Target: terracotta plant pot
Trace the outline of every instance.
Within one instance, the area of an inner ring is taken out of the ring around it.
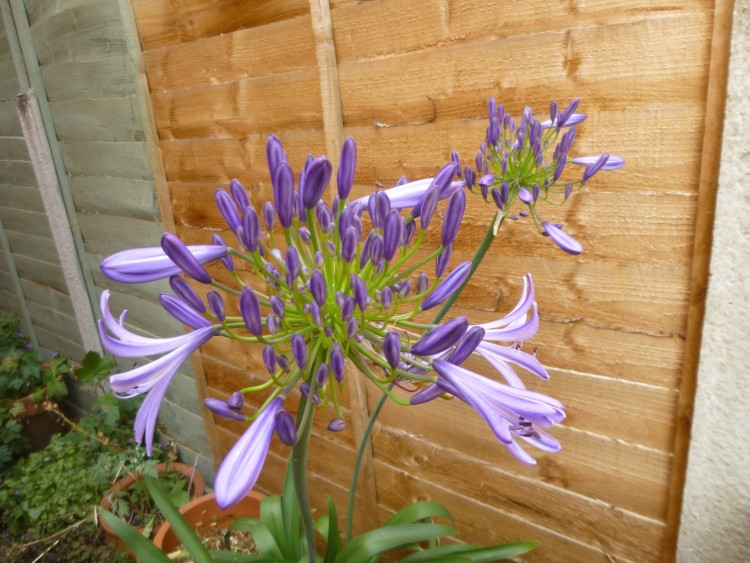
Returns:
[[[215,499],[215,493],[211,493],[195,499],[181,508],[180,512],[192,527],[200,535],[200,527],[212,524],[219,526],[227,526],[236,519],[242,517],[258,517],[260,513],[260,504],[264,495],[251,490],[241,501],[225,510],[220,508]],[[154,544],[167,554],[173,552],[181,542],[172,529],[171,524],[167,521],[162,524],[153,540]]]
[[[168,463],[161,463],[156,466],[156,472],[161,473],[172,472],[181,474],[190,482],[192,477],[192,481],[190,495],[192,499],[200,498],[203,494],[205,489],[205,483],[201,472],[196,468],[185,464],[174,462]],[[127,474],[117,481],[105,494],[99,506],[99,507],[111,511],[112,501],[116,493],[126,490],[142,478],[142,474]],[[122,543],[120,539],[103,519],[98,520],[109,540],[124,551],[129,551],[126,545]],[[143,531],[142,527],[139,531]]]
[[[46,447],[54,434],[64,434],[70,429],[61,419],[52,412],[58,405],[54,400],[49,398],[45,389],[43,399],[37,403],[29,395],[12,402],[21,403],[25,409],[15,417],[23,426],[22,434],[29,440],[29,451],[34,452],[40,451]]]

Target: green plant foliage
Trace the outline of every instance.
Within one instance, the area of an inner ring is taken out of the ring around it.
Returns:
[[[0,405],[0,475],[3,475],[7,469],[12,463],[15,457],[25,451],[28,445],[28,441],[22,434],[22,424],[14,418],[13,410],[4,408]]]

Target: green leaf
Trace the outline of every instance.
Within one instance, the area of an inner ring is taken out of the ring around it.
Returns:
[[[538,547],[538,542],[515,542],[495,546],[483,547],[467,544],[454,544],[427,549],[404,557],[401,561],[407,563],[429,561],[446,561],[446,557],[456,556],[473,563],[481,563],[505,560],[520,556]]]
[[[290,543],[284,525],[281,497],[277,495],[264,497],[261,502],[260,515],[260,519],[266,526],[272,535],[282,554],[287,557],[294,548]]]
[[[178,510],[171,502],[166,492],[156,480],[148,477],[144,477],[144,481],[154,501],[166,520],[169,521],[175,533],[182,542],[186,550],[190,553],[197,563],[211,563],[211,557],[198,536]]]
[[[99,509],[99,515],[112,529],[123,542],[136,556],[141,561],[146,561],[156,563],[171,563],[170,559],[149,540],[143,536],[134,528],[118,518],[113,514],[103,509]]]
[[[110,371],[115,365],[114,360],[111,356],[102,356],[97,353],[92,351],[87,353],[84,357],[82,361],[81,367],[76,370],[75,375],[77,379],[83,383],[88,383],[101,380],[107,377]]]
[[[431,540],[443,536],[457,535],[457,531],[449,526],[434,524],[413,524],[391,526],[372,530],[356,538],[341,551],[336,563],[359,563],[396,548],[407,546],[416,542]]]
[[[244,517],[246,518],[239,518],[231,525],[230,529],[246,531],[251,533],[257,550],[261,556],[277,560],[283,559],[282,553],[276,539],[266,523],[254,518]]]
[[[444,506],[439,503],[431,501],[424,501],[405,506],[384,523],[384,527],[395,525],[411,524],[422,520],[440,517],[452,520],[453,518],[450,512]]]
[[[289,549],[285,553],[290,556],[301,548],[301,542],[304,540],[301,537],[301,519],[299,506],[295,492],[291,467],[291,462],[287,466],[284,484],[281,496],[281,504],[283,519],[283,525],[288,543]]]
[[[341,544],[341,538],[339,532],[337,514],[335,504],[331,496],[327,496],[328,514],[328,523],[327,546],[325,556],[324,563],[335,563]]]

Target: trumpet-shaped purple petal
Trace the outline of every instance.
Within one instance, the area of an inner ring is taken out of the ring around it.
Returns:
[[[425,299],[421,305],[422,310],[427,310],[443,302],[462,286],[468,277],[472,263],[467,261],[456,267]]]
[[[525,387],[511,365],[511,363],[519,366],[545,380],[550,378],[543,366],[535,357],[512,346],[502,346],[488,342],[485,340],[478,345],[475,351],[497,369],[500,374],[504,377],[508,384],[514,387],[521,388]]]
[[[232,448],[223,461],[216,475],[215,488],[217,503],[224,509],[235,504],[245,496],[256,483],[267,455],[276,422],[276,415],[282,409],[283,399],[277,397],[267,405]]]
[[[576,255],[580,254],[583,250],[582,246],[578,241],[558,227],[548,222],[543,221],[542,224],[546,234],[563,250],[571,254]]]
[[[564,408],[558,401],[542,394],[522,389],[510,387],[485,378],[468,370],[441,360],[433,360],[432,365],[440,376],[437,383],[473,407],[488,424],[500,442],[516,457],[522,462],[533,465],[537,462],[514,442],[513,435],[519,432],[518,428],[531,428],[523,432],[530,435],[534,428],[527,423],[550,426],[565,419]]]
[[[182,268],[173,262],[161,247],[148,247],[127,250],[112,255],[104,259],[100,265],[101,272],[112,280],[122,283],[137,284],[163,279],[183,272]],[[203,264],[219,259],[227,254],[227,248],[215,245],[198,245],[185,247],[198,263]]]
[[[141,444],[145,441],[147,455],[151,457],[153,446],[153,439],[160,407],[168,387],[174,375],[174,372],[167,377],[157,382],[148,394],[139,408],[134,423],[134,432],[136,443]]]

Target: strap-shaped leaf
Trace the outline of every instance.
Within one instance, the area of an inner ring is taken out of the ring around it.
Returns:
[[[157,480],[148,477],[144,477],[144,481],[151,496],[164,517],[171,525],[173,530],[183,544],[186,549],[197,563],[211,563],[212,559],[202,541],[169,498],[169,496]]]
[[[457,531],[449,526],[434,524],[413,524],[391,526],[372,530],[358,537],[342,549],[336,563],[359,563],[396,548],[407,546],[416,542],[431,540],[439,537],[456,535]]]
[[[301,521],[299,505],[295,492],[291,467],[291,463],[288,463],[281,499],[281,505],[283,521],[283,527],[285,531],[289,546],[289,550],[285,553],[290,556],[293,552],[293,550],[299,549],[301,538]]]
[[[428,549],[411,554],[401,559],[402,563],[446,561],[448,557],[458,557],[473,563],[485,563],[510,559],[527,553],[538,546],[538,542],[514,542],[488,547],[483,547],[467,544],[454,544]]]
[[[291,550],[288,537],[285,530],[284,525],[281,497],[277,495],[264,497],[261,502],[260,519],[266,526],[273,536],[277,545],[283,555],[288,555]]]
[[[444,506],[439,503],[431,501],[422,501],[405,506],[390,518],[383,526],[389,526],[415,523],[422,520],[440,517],[452,520],[453,518],[450,512]]]
[[[327,496],[328,514],[328,532],[326,536],[327,538],[327,546],[324,561],[324,563],[335,563],[340,548],[341,540],[339,532],[338,521],[335,504],[331,496]]]
[[[113,514],[103,509],[99,509],[99,515],[112,529],[123,542],[135,555],[139,560],[157,563],[170,563],[170,559],[149,540],[137,530]]]
[[[277,560],[281,560],[285,558],[276,539],[266,523],[255,518],[239,518],[231,526],[232,529],[246,531],[251,533],[258,552],[262,557]]]

